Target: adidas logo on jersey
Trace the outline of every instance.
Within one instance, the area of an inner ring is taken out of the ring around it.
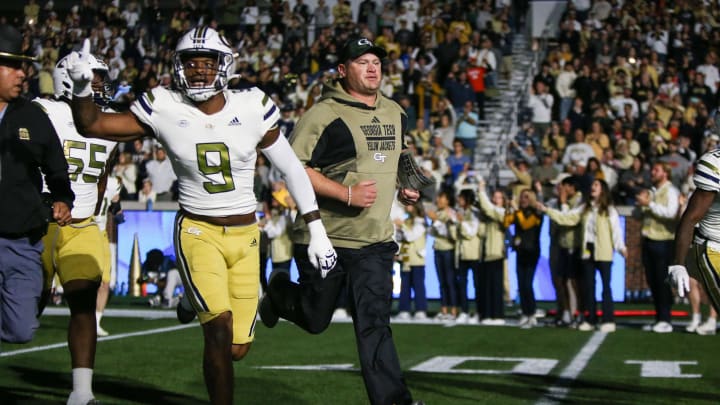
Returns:
[[[254,237],[250,243],[249,247],[256,247],[258,245],[256,237],[255,239]]]
[[[375,116],[374,115],[371,121],[373,123],[379,124],[381,121]]]
[[[241,125],[241,123],[237,117],[234,117],[229,123],[228,125],[231,126],[236,126]]]

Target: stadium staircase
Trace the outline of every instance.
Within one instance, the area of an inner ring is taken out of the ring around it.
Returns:
[[[545,47],[544,41],[540,41],[539,49],[533,50],[529,39],[525,35],[519,34],[513,39],[512,72],[509,80],[500,79],[494,97],[485,99],[485,119],[480,121],[478,128],[478,140],[474,160],[474,169],[476,173],[486,179],[488,185],[506,185],[516,178],[506,164],[507,150],[509,142],[514,138],[518,131],[520,117],[527,102],[530,87],[534,76],[538,70]]]

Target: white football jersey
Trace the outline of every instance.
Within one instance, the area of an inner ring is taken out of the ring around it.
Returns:
[[[74,205],[71,213],[73,218],[87,218],[93,216],[98,200],[98,181],[105,171],[107,159],[116,146],[117,142],[93,138],[86,138],[79,134],[75,128],[70,105],[63,101],[43,99],[38,98],[33,101],[47,113],[59,137],[68,165],[68,171],[72,189],[75,195]],[[47,186],[43,185],[43,190],[48,191]]]
[[[182,208],[194,214],[210,216],[225,216],[252,213],[257,204],[253,190],[257,146],[266,132],[275,126],[279,118],[279,109],[265,93],[256,88],[244,90],[227,90],[223,92],[226,102],[222,110],[212,115],[205,114],[178,92],[158,87],[145,93],[132,104],[131,110],[141,122],[149,126],[167,151],[179,183],[179,203]]]
[[[715,192],[716,194],[714,201],[708,211],[699,222],[699,230],[702,235],[713,241],[720,242],[720,149],[716,149],[703,155],[696,166],[695,172],[693,180],[697,188],[702,190]]]

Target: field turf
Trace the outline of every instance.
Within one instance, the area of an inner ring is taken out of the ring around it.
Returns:
[[[608,335],[547,326],[524,330],[511,326],[498,327],[439,324],[393,324],[393,332],[407,382],[415,398],[430,404],[533,404],[558,403],[587,404],[707,404],[720,402],[720,347],[717,337],[690,335],[678,324],[675,333],[660,335],[640,330],[641,320],[618,319],[618,331]],[[291,324],[282,321],[275,329],[268,329],[258,323],[255,343],[246,359],[235,364],[235,403],[240,404],[368,404],[359,372],[351,323],[333,323],[324,334],[310,335]],[[94,384],[95,396],[104,404],[189,404],[208,403],[201,369],[202,337],[199,324],[179,325],[170,311],[158,311],[168,319],[106,316],[102,325],[113,334],[98,343]],[[64,404],[71,387],[69,355],[65,346],[67,315],[44,315],[35,340],[25,345],[2,344],[0,358],[0,404]]]

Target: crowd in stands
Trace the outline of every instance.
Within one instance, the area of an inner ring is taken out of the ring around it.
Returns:
[[[511,3],[484,1],[472,2],[394,1],[380,2],[364,0],[355,11],[348,0],[329,3],[321,0],[313,7],[300,0],[292,1],[248,2],[182,0],[173,7],[164,7],[158,0],[120,1],[83,0],[69,8],[56,8],[52,0],[27,0],[22,17],[13,21],[25,34],[24,52],[39,59],[30,67],[25,92],[27,97],[49,97],[53,96],[52,71],[57,61],[80,47],[84,38],[90,38],[93,52],[107,62],[116,104],[125,107],[143,92],[156,86],[172,85],[173,51],[178,37],[191,26],[206,24],[221,30],[236,51],[237,76],[233,87],[257,86],[269,94],[284,111],[285,133],[289,137],[292,125],[319,97],[323,84],[335,77],[339,46],[351,35],[364,35],[388,50],[389,56],[384,66],[383,92],[407,107],[411,129],[415,129],[419,117],[425,130],[444,132],[444,146],[452,147],[457,116],[461,115],[467,101],[480,119],[486,90],[495,84],[499,72],[507,76],[511,69],[509,45],[515,28],[520,27],[527,7],[526,0]],[[124,168],[117,170],[125,186],[123,199],[147,198],[145,179],[150,178],[153,190],[162,195],[167,192],[164,178],[159,185],[146,171],[145,162],[155,160],[155,143],[148,141],[140,145],[123,145],[122,151],[130,154],[135,167],[134,173],[125,155]],[[459,137],[470,150],[475,142],[474,121],[467,120]]]
[[[58,59],[79,48],[83,37],[91,38],[93,52],[107,61],[117,103],[125,105],[150,87],[171,85],[175,41],[184,30],[199,24],[211,25],[224,33],[237,53],[237,75],[233,87],[257,86],[269,94],[282,109],[281,129],[289,137],[298,118],[317,101],[324,84],[335,77],[339,46],[351,35],[366,35],[389,52],[383,66],[383,92],[400,103],[408,115],[409,133],[406,142],[427,174],[437,179],[437,186],[423,191],[424,206],[416,206],[413,213],[399,216],[398,224],[422,212],[430,224],[437,222],[442,199],[448,199],[447,215],[458,219],[466,209],[453,209],[455,199],[464,189],[473,191],[459,200],[491,201],[496,208],[509,211],[525,203],[541,219],[545,217],[534,201],[546,202],[557,198],[557,185],[570,175],[584,200],[589,200],[595,179],[607,183],[611,204],[635,206],[639,194],[652,188],[651,169],[658,162],[666,162],[672,170],[670,181],[686,198],[692,190],[693,163],[705,152],[719,146],[720,126],[716,122],[719,96],[720,8],[717,2],[698,0],[633,1],[611,0],[569,0],[562,15],[557,37],[552,39],[521,108],[519,131],[512,135],[506,162],[517,178],[510,184],[489,184],[489,196],[476,195],[483,180],[475,175],[474,162],[479,122],[485,118],[485,101],[496,96],[499,83],[511,77],[514,35],[525,35],[527,0],[434,1],[430,0],[384,1],[363,0],[355,11],[348,0],[330,5],[318,0],[316,8],[298,1],[271,0],[267,6],[246,2],[181,0],[176,8],[162,8],[157,1],[84,1],[68,10],[54,10],[52,1],[27,0],[22,21],[15,21],[26,33],[25,52],[40,59],[30,70],[26,91],[28,97],[48,97],[53,94],[51,72]],[[175,199],[174,177],[161,146],[147,140],[125,145],[113,173],[122,178],[124,199]],[[282,185],[262,158],[258,159],[257,195],[269,205]],[[467,311],[467,302],[451,300],[453,285],[443,285],[443,316],[458,317]],[[440,240],[450,232],[431,225],[428,229]],[[531,318],[535,304],[526,301],[522,313]],[[442,274],[450,284],[468,277]],[[488,205],[483,217],[494,217]],[[497,277],[485,282],[498,286]],[[480,310],[497,305],[485,302]],[[537,196],[522,196],[528,190]]]

